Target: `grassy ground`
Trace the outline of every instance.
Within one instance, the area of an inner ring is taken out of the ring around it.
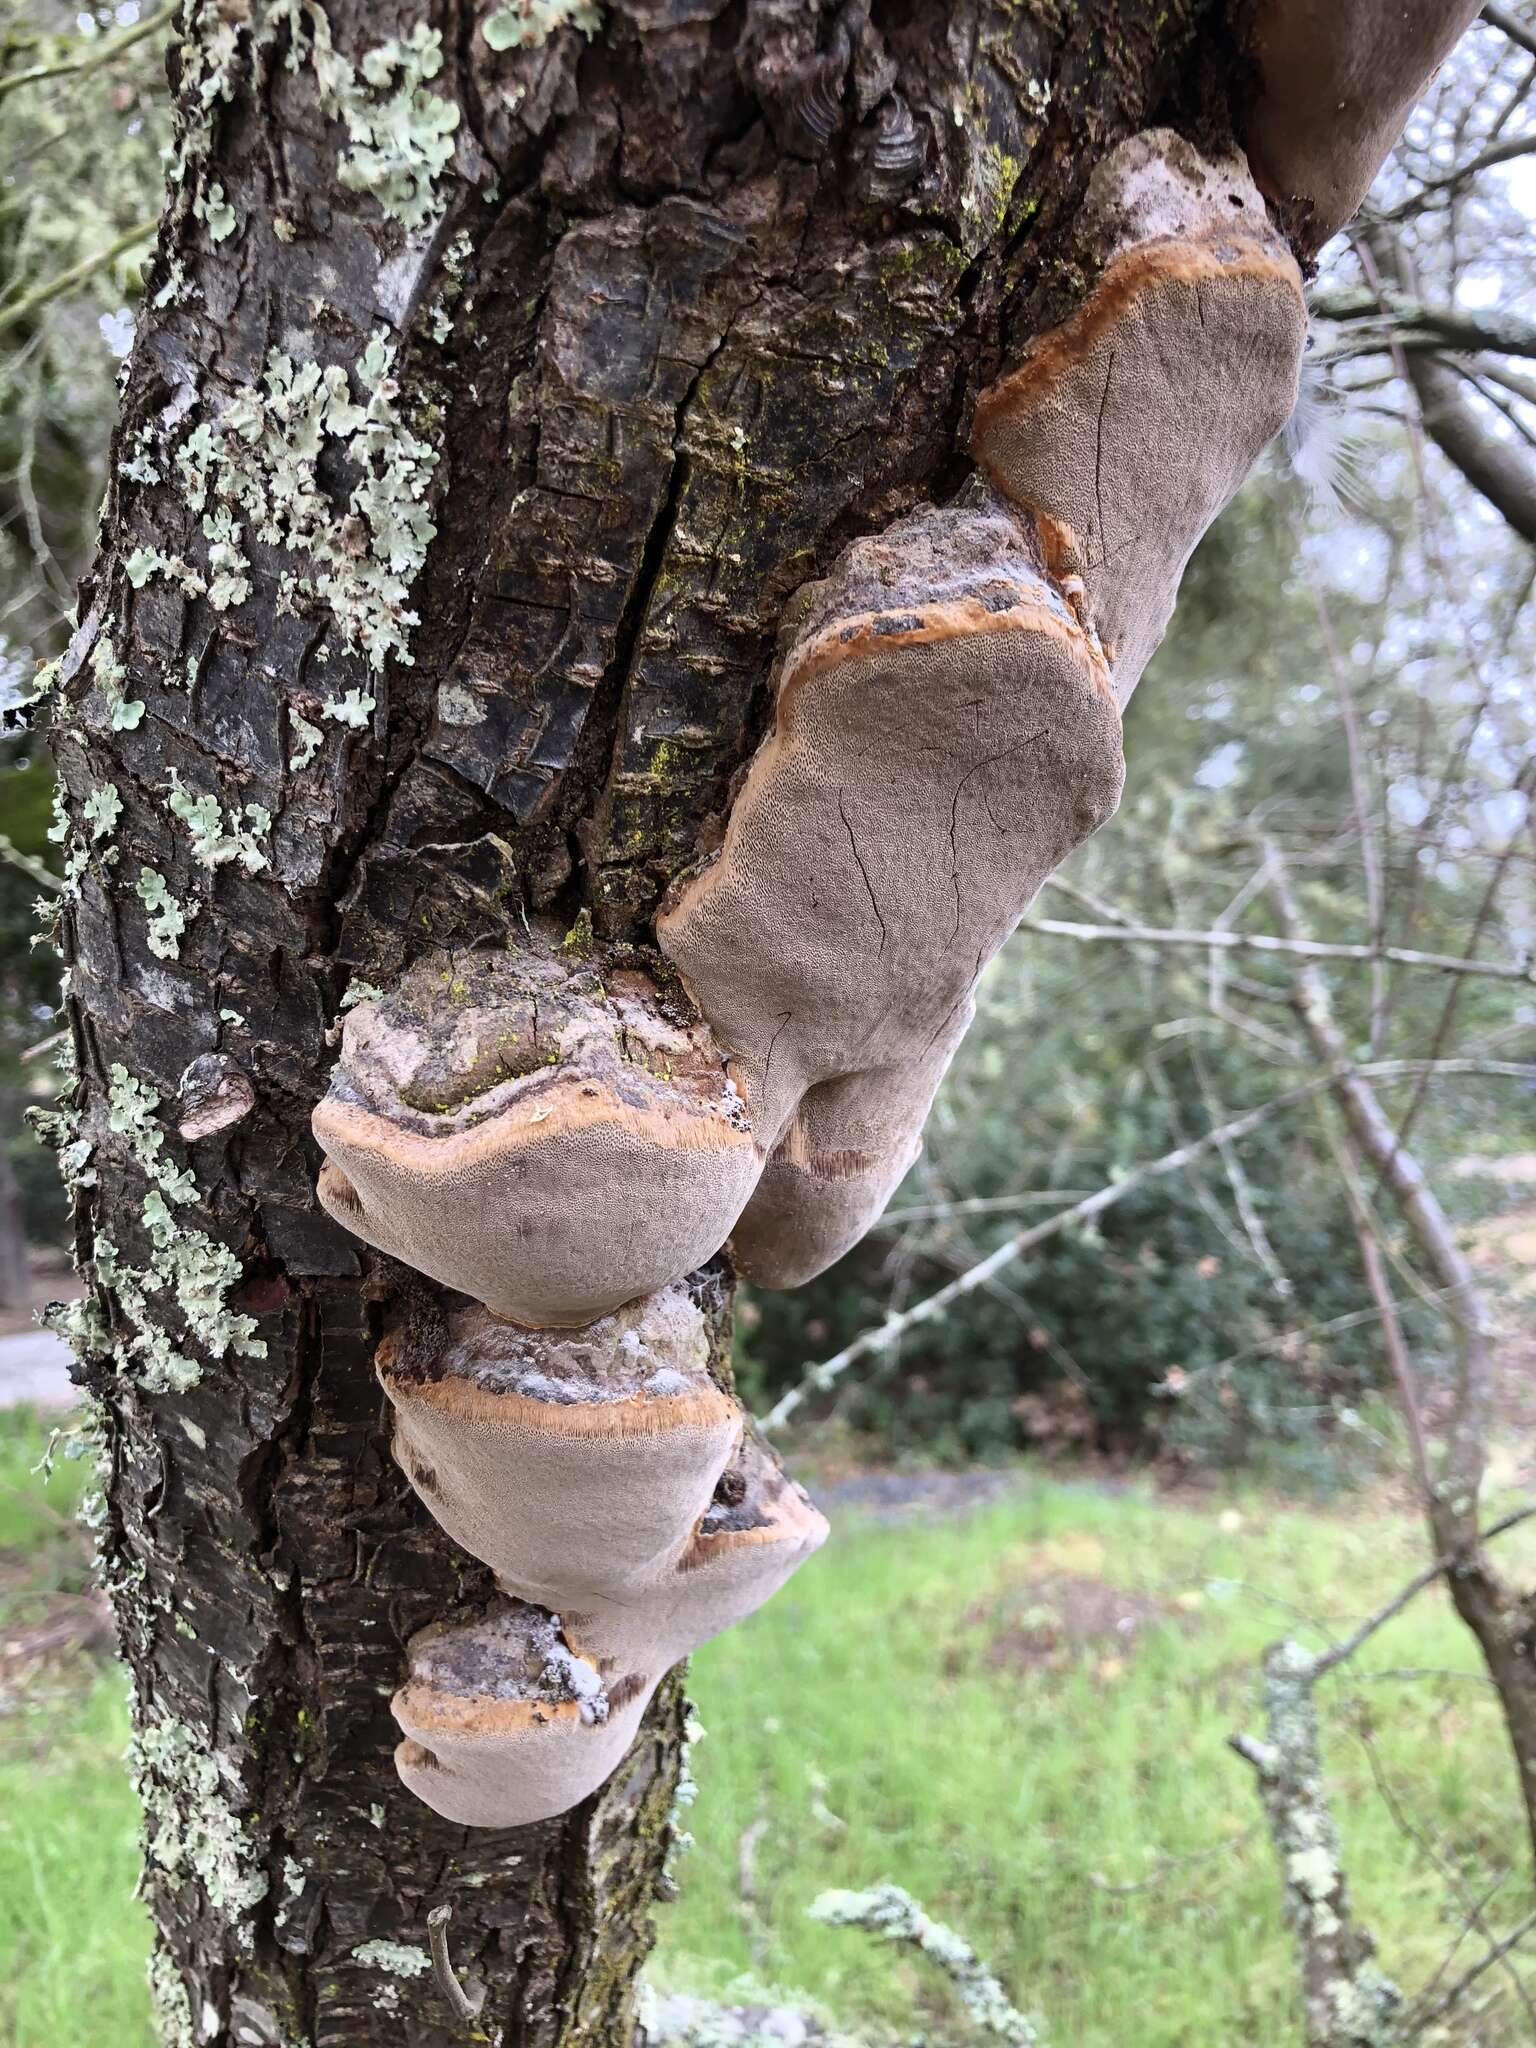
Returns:
[[[720,1992],[741,1976],[820,1998],[847,2026],[907,2020],[916,2001],[944,2040],[960,2037],[942,1997],[895,1952],[809,1921],[804,1910],[821,1889],[896,1880],[975,1940],[1020,2004],[1041,2013],[1058,2048],[1221,2048],[1245,2037],[1275,2048],[1299,2045],[1292,1962],[1248,1771],[1224,1746],[1229,1730],[1256,1725],[1252,1678],[1261,1649],[1281,1631],[1346,1626],[1411,1576],[1422,1557],[1417,1527],[1390,1511],[1323,1512],[1247,1495],[1191,1503],[1021,1472],[1015,1491],[965,1514],[881,1522],[845,1513],[826,1552],[768,1609],[697,1657],[693,1687],[707,1735],[693,1755],[701,1790],[680,1902],[663,1914],[658,1973],[669,1984]],[[80,1468],[64,1467],[45,1488],[28,1474],[45,1432],[16,1414],[0,1416],[0,1959],[0,2042],[18,2048],[147,2048],[143,1920],[132,1900],[134,1811],[119,1769],[127,1728],[120,1679],[89,1645],[80,1547],[66,1516]],[[1440,1965],[1461,1924],[1456,1898],[1511,1870],[1487,1912],[1500,1929],[1529,1909],[1508,1761],[1470,1649],[1438,1593],[1422,1599],[1328,1692],[1330,1770],[1359,1905],[1390,1972],[1416,1987]],[[1506,1976],[1489,1973],[1476,2011],[1426,2040],[1489,2048],[1532,2038]],[[1393,1789],[1418,1838],[1405,1835],[1377,1781]]]

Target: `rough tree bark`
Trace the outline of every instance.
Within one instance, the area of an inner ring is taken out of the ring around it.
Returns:
[[[73,1181],[87,1295],[74,1327],[103,1438],[102,1557],[134,1683],[161,2025],[169,2042],[433,2048],[467,2036],[427,1976],[427,1913],[448,1904],[454,1962],[486,1998],[470,2037],[526,2048],[623,2043],[671,1839],[685,1713],[679,1684],[664,1688],[629,1761],[598,1797],[565,1819],[509,1835],[440,1823],[397,1785],[389,1704],[407,1635],[486,1583],[430,1522],[390,1460],[371,1357],[387,1320],[434,1315],[433,1298],[318,1213],[308,1126],[349,984],[387,984],[427,945],[470,945],[537,909],[643,945],[659,895],[717,814],[766,719],[768,664],[782,602],[851,538],[957,486],[974,395],[1075,290],[1054,254],[1104,151],[1154,120],[1218,142],[1243,77],[1221,10],[1197,0],[846,0],[619,0],[600,23],[567,0],[498,9],[485,0],[188,0],[172,69],[180,120],[167,209],[125,382],[103,541],[52,701],[71,889],[61,919],[78,1074],[54,1130]],[[713,1316],[723,1354],[730,1315],[724,1270]]]

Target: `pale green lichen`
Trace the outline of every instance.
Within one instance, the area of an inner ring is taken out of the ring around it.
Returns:
[[[139,1794],[148,1824],[147,1859],[174,1879],[198,1881],[214,1913],[232,1921],[246,1913],[266,1895],[269,1880],[257,1861],[258,1851],[227,1788],[216,1757],[210,1754],[206,1737],[183,1722],[168,1717],[145,1724],[135,1736],[129,1750],[130,1775]]]
[[[207,223],[211,237],[218,240],[235,225],[220,187],[205,184],[206,164],[217,106],[234,98],[241,35],[249,24],[249,0],[191,0],[178,48],[181,78],[175,139],[166,157],[167,190],[174,220],[189,214]],[[181,254],[175,252],[168,261],[166,280],[153,299],[154,307],[163,307],[187,296],[188,286]]]
[[[288,759],[289,770],[296,773],[301,772],[309,766],[323,743],[322,730],[296,712],[290,712],[290,728],[293,744]]]
[[[230,862],[238,862],[252,876],[269,868],[271,860],[256,840],[271,831],[272,813],[263,806],[253,803],[223,811],[216,796],[207,793],[197,798],[181,786],[176,770],[171,771],[168,809],[186,826],[194,861],[210,871]]]
[[[216,244],[233,234],[236,224],[236,217],[233,206],[229,201],[221,184],[213,183],[208,187],[207,192],[194,202],[193,213],[203,219],[208,229],[210,240]]]
[[[180,557],[169,557],[156,548],[140,547],[129,556],[125,564],[125,571],[133,588],[142,590],[155,575],[160,575],[177,584],[187,598],[202,596],[208,588],[205,579]]]
[[[514,0],[514,4],[498,7],[486,19],[483,29],[485,40],[493,50],[526,49],[541,46],[559,29],[567,26],[577,29],[590,38],[602,24],[602,9],[591,0]]]
[[[146,942],[151,953],[159,958],[175,961],[180,957],[180,940],[188,921],[185,911],[172,892],[163,874],[154,868],[143,867],[136,882],[135,892],[148,914]]]
[[[374,335],[356,368],[357,398],[341,365],[297,364],[280,349],[268,353],[261,383],[237,394],[216,426],[204,420],[188,433],[174,459],[191,508],[201,512],[210,547],[210,603],[221,609],[244,601],[251,588],[238,509],[264,543],[309,561],[310,574],[294,569],[280,578],[279,599],[291,610],[316,597],[330,609],[345,645],[363,652],[376,670],[392,657],[409,664],[408,631],[418,620],[405,601],[436,530],[426,502],[438,460],[436,449],[409,428],[399,413],[394,351],[382,334]],[[327,451],[357,480],[344,505],[335,504],[318,478],[317,465]],[[356,690],[340,701],[373,706]]]
[[[454,101],[425,91],[425,85],[442,70],[441,32],[419,22],[405,38],[392,37],[366,53],[356,69],[334,46],[327,16],[313,0],[279,0],[270,19],[287,25],[291,34],[287,66],[296,71],[307,57],[315,73],[324,110],[345,125],[350,142],[339,158],[337,178],[345,189],[372,194],[383,211],[411,231],[425,226],[441,210],[434,184],[452,159],[460,109]]]
[[[195,2036],[190,2001],[183,1982],[174,1962],[164,1949],[157,1946],[149,1958],[147,1972],[154,2026],[161,2048],[195,2048]]]
[[[118,656],[110,635],[103,633],[96,640],[89,658],[89,665],[110,729],[115,731],[135,729],[142,719],[145,707],[143,701],[126,699],[124,688],[129,674]]]
[[[115,1336],[96,1321],[66,1331],[79,1350],[110,1355],[119,1370],[135,1372],[147,1392],[183,1393],[200,1381],[204,1368],[174,1342],[153,1305],[155,1296],[170,1295],[193,1338],[215,1355],[266,1356],[266,1343],[256,1336],[256,1320],[231,1308],[230,1297],[243,1272],[235,1254],[208,1234],[179,1220],[174,1211],[195,1201],[198,1190],[192,1174],[165,1155],[165,1134],[154,1115],[161,1102],[158,1093],[115,1062],[108,1071],[107,1127],[126,1140],[131,1158],[150,1183],[140,1213],[153,1248],[147,1266],[135,1266],[125,1261],[113,1239],[99,1231],[94,1245],[94,1279],[116,1304],[120,1332]]]
[[[431,1968],[430,1956],[426,1950],[416,1945],[392,1943],[376,1938],[353,1948],[352,1953],[354,1959],[365,1966],[402,1979],[412,1979],[425,1975]]]
[[[373,697],[358,689],[352,689],[340,697],[325,700],[321,708],[323,717],[329,721],[346,725],[359,730],[367,728],[377,703]]]
[[[110,837],[122,813],[123,806],[118,788],[114,783],[106,783],[93,790],[81,807],[82,818],[89,827],[91,839],[96,842]]]

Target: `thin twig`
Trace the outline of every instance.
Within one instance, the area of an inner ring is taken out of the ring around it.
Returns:
[[[1211,929],[1202,931],[1136,925],[1101,926],[1044,918],[1026,918],[1021,928],[1087,942],[1110,941],[1118,943],[1207,948],[1307,958],[1373,962],[1384,961],[1439,972],[1465,974],[1536,984],[1536,960],[1521,962],[1487,962],[1393,946],[1283,938],[1278,935]]]
[[[166,4],[127,29],[120,35],[73,56],[0,77],[0,100],[25,86],[64,76],[82,76],[111,63],[128,49],[171,23],[181,0],[166,0]]]
[[[1095,1218],[1150,1180],[1177,1172],[1197,1157],[1250,1134],[1276,1114],[1337,1086],[1341,1075],[1336,1070],[1312,1077],[1201,1137],[1135,1169],[1091,1195],[1024,1230],[942,1288],[862,1334],[833,1357],[813,1367],[798,1384],[788,1390],[761,1421],[763,1430],[778,1430],[813,1392],[824,1391],[858,1360],[886,1351],[911,1327],[940,1318],[955,1301],[986,1285],[993,1277],[1030,1250],[1073,1225]],[[1442,1070],[1496,1072],[1523,1079],[1536,1079],[1536,1068],[1522,1063],[1440,1062]],[[1421,1071],[1421,1062],[1390,1060],[1352,1068],[1350,1072],[1382,1078],[1408,1077]]]
[[[1536,1928],[1536,1912],[1532,1912],[1449,1987],[1427,2012],[1415,2018],[1405,2038],[1414,2038],[1446,2013],[1480,1977],[1507,1957],[1518,1944]]]
[[[441,1995],[457,2018],[466,2022],[477,2019],[484,2003],[484,1991],[472,1999],[463,1989],[454,1970],[448,1946],[448,1929],[452,1916],[452,1906],[445,1903],[430,1910],[426,1919],[434,1978]]]
[[[1406,1608],[1429,1585],[1464,1562],[1466,1551],[1458,1551],[1438,1557],[1411,1580],[1384,1606],[1358,1627],[1352,1635],[1315,1658],[1314,1676],[1320,1678],[1354,1655],[1371,1637]],[[1478,1533],[1475,1544],[1466,1548],[1480,1548],[1517,1526],[1536,1517],[1536,1505],[1527,1505],[1508,1514]]]
[[[157,219],[140,223],[121,234],[105,247],[30,292],[0,311],[0,335],[6,332],[59,297],[64,296],[108,266],[126,251],[155,233],[159,224]]]

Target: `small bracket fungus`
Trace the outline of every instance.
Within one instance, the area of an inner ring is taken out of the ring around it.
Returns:
[[[983,393],[976,410],[971,451],[1010,502],[1037,515],[1061,570],[1081,577],[1090,617],[1105,646],[1122,706],[1164,633],[1188,555],[1293,410],[1306,322],[1299,267],[1274,229],[1240,155],[1210,163],[1170,130],[1134,136],[1104,159],[1090,182],[1082,230],[1085,248],[1111,246],[1112,253],[1079,311],[1031,345],[1018,367]]]
[[[1119,717],[1102,648],[1052,574],[1038,527],[984,493],[971,509],[925,510],[848,549],[813,599],[779,672],[775,728],[751,764],[714,864],[686,885],[658,920],[659,941],[724,1046],[766,1158],[764,1174],[731,1239],[740,1270],[760,1285],[794,1286],[829,1265],[864,1234],[913,1160],[931,1099],[970,1020],[975,982],[1051,870],[1115,809],[1123,776]]]
[[[395,1457],[441,1527],[494,1571],[505,1598],[477,1616],[427,1629],[411,1641],[409,1678],[393,1705],[406,1738],[396,1755],[403,1781],[437,1811],[463,1824],[511,1826],[561,1813],[599,1786],[624,1754],[658,1681],[681,1657],[761,1604],[824,1539],[827,1526],[710,1375],[706,1323],[686,1288],[677,1284],[581,1330],[522,1332],[475,1307],[453,1318],[446,1346],[425,1364],[404,1364],[387,1341],[379,1356],[380,1379],[395,1410]]]
[[[1257,77],[1244,140],[1260,187],[1293,221],[1301,246],[1312,255],[1353,216],[1428,80],[1479,11],[1479,0],[1356,0],[1345,6],[1327,0],[1258,0],[1238,12]]]
[[[345,1019],[339,1067],[314,1117],[315,1134],[329,1158],[317,1187],[324,1208],[358,1237],[516,1322],[532,1326],[580,1326],[695,1269],[718,1250],[757,1173],[755,1153],[738,1097],[706,1027],[666,1021],[653,982],[633,969],[599,976],[563,960],[548,933],[543,945],[422,962],[391,996],[358,1004]]]

